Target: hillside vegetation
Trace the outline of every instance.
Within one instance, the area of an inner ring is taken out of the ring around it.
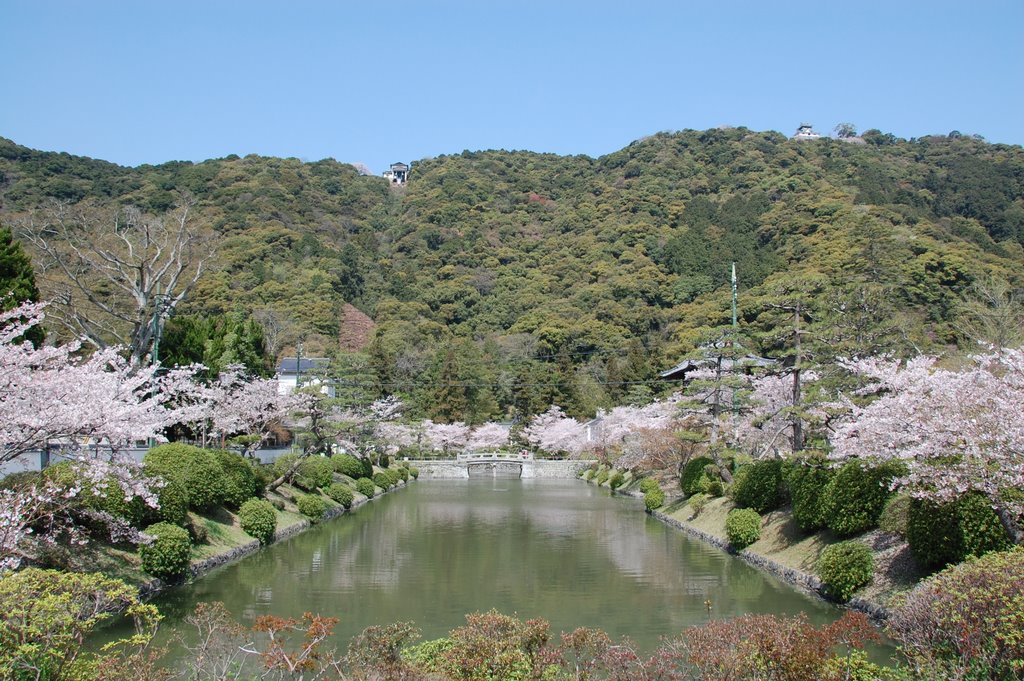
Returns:
[[[740,323],[752,351],[773,356],[785,355],[786,303],[799,298],[818,362],[834,354],[907,353],[971,341],[957,319],[974,286],[993,277],[1017,288],[1024,284],[1024,150],[954,134],[906,141],[872,130],[863,135],[866,145],[827,139],[797,143],[777,133],[736,128],[656,134],[601,158],[500,151],[467,152],[413,162],[411,181],[399,189],[330,159],[314,162],[252,156],[127,168],[92,159],[31,150],[0,139],[0,197],[3,222],[14,227],[45,210],[53,199],[97,210],[130,203],[157,214],[170,210],[183,191],[196,198],[195,219],[213,231],[216,259],[177,312],[184,318],[256,318],[264,330],[269,362],[303,338],[306,353],[342,355],[340,364],[354,388],[371,396],[397,392],[431,419],[477,421],[540,412],[553,402],[579,417],[616,403],[642,401],[673,388],[656,376],[686,353],[714,338],[730,318],[729,265],[738,266]],[[341,353],[337,346],[344,303],[352,303],[377,323],[365,352]],[[40,276],[44,297],[54,277]]]

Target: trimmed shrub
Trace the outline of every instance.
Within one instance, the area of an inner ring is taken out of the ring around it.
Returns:
[[[409,468],[403,466],[393,470],[399,475],[399,476],[403,482],[407,482],[410,476]]]
[[[296,502],[299,512],[308,517],[314,523],[319,522],[323,517],[327,509],[326,503],[319,495],[313,494],[299,496]]]
[[[779,508],[786,502],[786,491],[784,481],[782,460],[775,459],[757,461],[743,468],[740,475],[736,476],[732,489],[731,495],[738,506],[755,510],[760,514]]]
[[[759,513],[749,508],[731,510],[727,516],[725,526],[727,537],[731,545],[737,550],[742,550],[759,539],[760,535],[762,519]]]
[[[622,472],[616,471],[609,477],[609,487],[614,490],[621,486],[625,481],[625,477]]]
[[[648,511],[652,511],[657,509],[664,505],[665,499],[665,492],[658,487],[650,490],[644,494],[644,500],[645,506]]]
[[[709,457],[702,456],[690,460],[684,467],[680,475],[680,487],[682,492],[688,496],[699,492],[697,486],[702,476],[704,475],[705,467],[710,464],[714,464],[714,460]]]
[[[370,478],[362,477],[356,480],[356,491],[357,491],[364,496],[371,499],[375,496],[375,484]]]
[[[352,455],[346,454],[338,454],[331,457],[331,462],[335,471],[341,474],[357,479],[364,476],[364,467],[362,461]]]
[[[247,500],[260,494],[264,485],[254,469],[252,464],[237,453],[225,450],[217,450],[215,455],[224,472],[225,479],[223,503],[230,508],[237,509]]]
[[[189,534],[185,529],[168,523],[158,523],[145,528],[144,533],[153,537],[152,543],[140,545],[139,553],[143,570],[147,573],[166,581],[172,580],[185,574],[188,568],[191,554],[191,544]]]
[[[114,478],[106,478],[102,487],[95,485],[90,485],[90,489],[82,494],[82,502],[90,508],[108,513],[113,516],[124,520],[136,528],[142,527],[149,507],[138,495],[128,500],[123,490]]]
[[[892,493],[889,487],[893,479],[905,473],[905,467],[897,462],[888,462],[874,466],[866,465],[854,459],[840,468],[826,486],[822,494],[821,507],[826,526],[840,537],[846,537],[858,534],[876,527],[882,511]]]
[[[181,526],[185,524],[189,506],[189,496],[188,491],[183,482],[175,478],[164,478],[164,485],[156,491],[159,507],[155,509],[145,505],[145,522],[150,523],[165,522]]]
[[[702,493],[715,497],[722,496],[724,492],[724,485],[719,472],[717,466],[711,466],[715,471],[714,476],[707,472],[698,480],[697,487],[698,493]]]
[[[1012,543],[1002,523],[985,496],[979,493],[970,493],[956,501],[943,504],[927,500],[915,499],[910,502],[907,521],[907,539],[916,561],[924,568],[931,569],[962,562],[966,558],[1009,548]]]
[[[847,602],[857,589],[870,583],[874,575],[874,559],[869,547],[857,541],[845,541],[828,546],[822,552],[817,564],[817,573],[824,583],[829,594],[840,602]]]
[[[607,470],[603,470],[598,473],[596,480],[597,484],[600,486],[604,485],[608,480],[610,476],[609,472]]]
[[[791,496],[793,518],[801,529],[806,532],[813,532],[826,526],[822,505],[823,492],[835,473],[823,460],[808,459],[802,460],[791,460],[785,470],[785,478]]]
[[[398,485],[402,480],[401,476],[396,469],[384,469],[384,475],[388,478],[391,483],[391,486],[394,487]]]
[[[660,487],[658,481],[654,478],[648,477],[640,480],[639,486],[639,490],[644,493],[649,491]]]
[[[693,495],[689,498],[688,503],[692,510],[694,517],[698,516],[710,499],[709,495],[704,493],[698,493]]]
[[[581,476],[583,480],[588,481],[593,477],[594,471],[590,469],[586,469],[586,470],[582,472]]]
[[[277,516],[273,505],[268,500],[253,498],[242,504],[238,512],[241,528],[247,534],[259,540],[261,544],[266,545],[272,541],[276,528]]]
[[[329,458],[321,456],[308,456],[300,465],[296,479],[296,484],[306,490],[311,491],[328,487],[333,481],[333,467]]]
[[[898,494],[891,497],[887,502],[879,518],[879,529],[906,538],[909,518],[909,510],[913,499],[907,494]]]
[[[340,504],[346,509],[350,509],[354,500],[354,495],[352,490],[346,485],[342,483],[333,483],[328,488],[326,492],[329,497]]]
[[[174,443],[152,447],[144,457],[144,467],[150,474],[156,474],[168,479],[174,478],[181,482],[188,491],[189,508],[200,512],[208,510],[223,502],[226,484],[226,477],[216,455],[211,451],[188,445]]]
[[[381,488],[383,490],[388,490],[394,484],[391,478],[384,472],[380,471],[373,475],[372,480],[376,486]]]
[[[418,468],[416,467],[409,467],[409,472],[410,476],[414,479],[418,479],[419,474],[420,472]]]

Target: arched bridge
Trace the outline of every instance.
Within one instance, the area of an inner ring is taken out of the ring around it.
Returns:
[[[581,471],[591,465],[592,461],[535,459],[531,452],[499,452],[468,452],[458,454],[455,459],[410,461],[410,465],[417,467],[420,472],[420,479],[455,479],[475,477],[555,478],[574,478]]]

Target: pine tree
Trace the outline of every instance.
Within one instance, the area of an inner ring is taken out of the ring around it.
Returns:
[[[14,239],[11,230],[0,225],[0,310],[5,311],[13,309],[23,302],[27,301],[38,302],[39,292],[36,284],[31,260],[22,248],[21,243]],[[37,347],[44,339],[45,334],[39,326],[34,326],[24,336]]]

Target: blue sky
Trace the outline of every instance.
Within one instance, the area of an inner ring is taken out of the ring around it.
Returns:
[[[521,1],[361,0],[357,2],[102,1],[0,0],[0,135],[32,148],[73,152],[129,165],[252,153],[364,163],[378,173],[390,163],[470,150],[498,148],[599,156],[656,131],[731,125],[790,133],[804,120],[827,133],[840,121],[909,137],[958,130],[1003,143],[1024,144],[1024,1],[926,2],[785,2]]]

